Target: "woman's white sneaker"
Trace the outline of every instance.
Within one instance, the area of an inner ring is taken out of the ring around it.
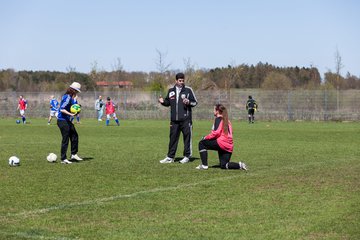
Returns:
[[[173,163],[174,161],[174,159],[172,158],[166,157],[165,159],[161,160],[160,159],[160,163]]]
[[[208,168],[208,166],[200,164],[200,165],[196,167],[196,169],[201,170],[207,170]]]
[[[72,162],[66,159],[65,160],[61,160],[61,163],[64,164],[71,164]]]
[[[76,153],[75,155],[71,155],[71,160],[74,160],[81,161],[84,159],[80,158]]]

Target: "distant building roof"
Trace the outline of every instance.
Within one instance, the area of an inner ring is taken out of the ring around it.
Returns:
[[[95,85],[102,87],[118,87],[122,88],[131,87],[133,86],[133,83],[129,81],[120,81],[112,82],[104,81],[100,81],[95,83],[97,84]]]

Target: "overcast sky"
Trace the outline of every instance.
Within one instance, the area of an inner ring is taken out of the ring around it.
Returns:
[[[205,0],[63,0],[0,0],[0,69],[31,70],[67,71],[71,69],[86,73],[90,72],[96,62],[98,69],[109,71],[113,70],[119,58],[125,71],[157,71],[158,51],[162,53],[166,64],[171,64],[170,69],[181,70],[185,68],[184,59],[188,59],[197,68],[211,68],[231,65],[267,63],[282,67],[292,66],[305,67],[316,66],[322,75],[329,70],[335,72],[335,53],[337,49],[341,56],[343,67],[341,72],[344,77],[347,72],[360,77],[360,0]]]

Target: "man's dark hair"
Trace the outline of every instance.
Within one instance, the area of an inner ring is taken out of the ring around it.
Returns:
[[[185,79],[185,75],[182,73],[177,73],[176,76],[176,80],[181,79]]]

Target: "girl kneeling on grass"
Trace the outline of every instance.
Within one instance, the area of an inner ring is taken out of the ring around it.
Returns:
[[[228,119],[228,113],[226,108],[221,104],[216,104],[214,108],[214,114],[215,118],[211,133],[204,137],[199,143],[199,150],[202,163],[195,169],[204,170],[208,169],[208,155],[207,150],[213,150],[218,151],[219,158],[220,164],[221,169],[234,169],[247,170],[245,163],[241,162],[230,162],[231,157],[233,150],[233,145],[232,128],[231,123]]]

